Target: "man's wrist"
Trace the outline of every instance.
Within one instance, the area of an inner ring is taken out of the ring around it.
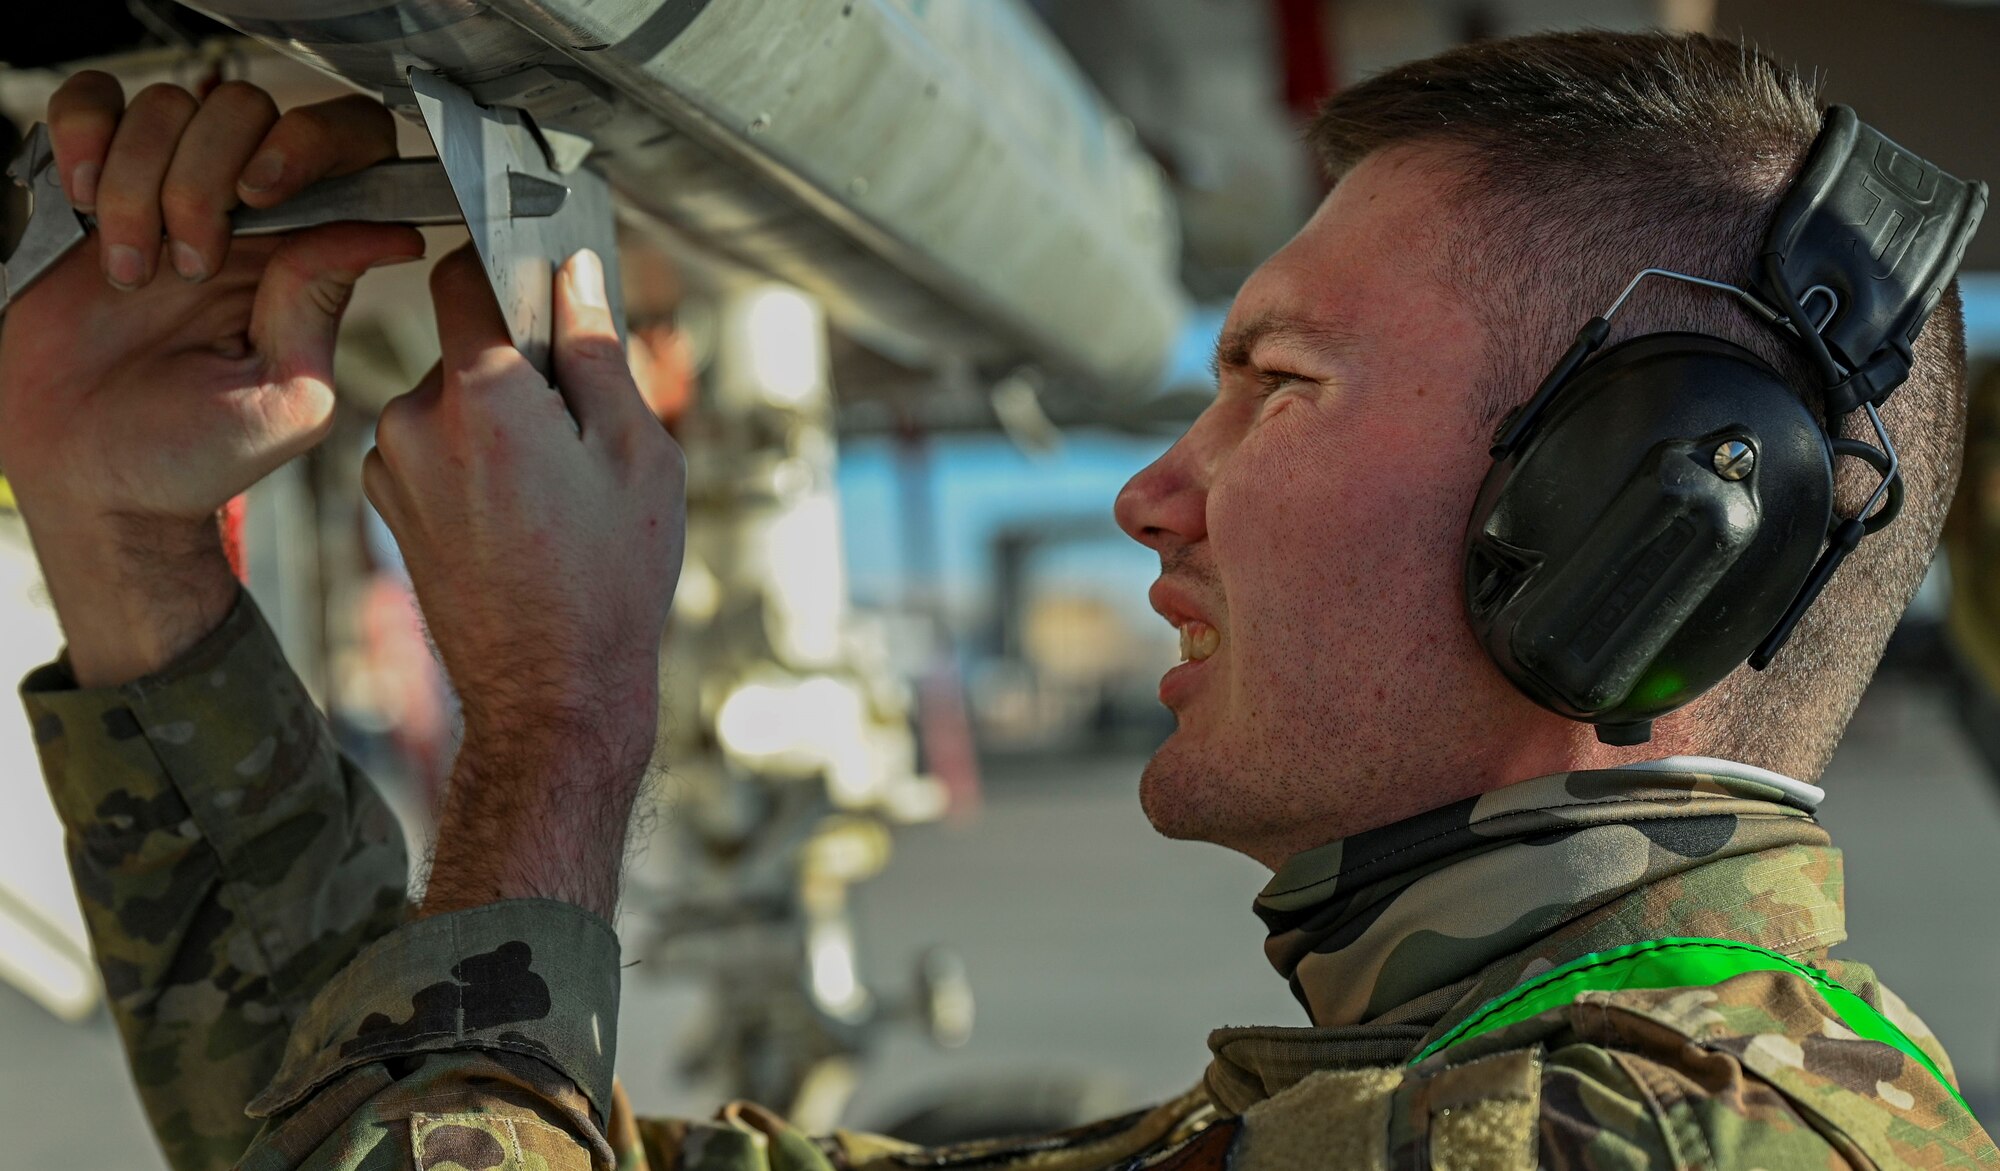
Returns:
[[[229,565],[215,519],[91,515],[34,506],[23,499],[22,508],[50,596],[66,636],[69,665],[80,687],[121,685],[160,671],[218,627],[231,611],[240,586]]]
[[[614,916],[631,812],[646,779],[654,728],[653,721],[554,718],[544,711],[505,731],[481,732],[469,727],[441,814],[429,880],[420,913],[429,916],[511,899],[541,898],[565,901],[608,919]]]

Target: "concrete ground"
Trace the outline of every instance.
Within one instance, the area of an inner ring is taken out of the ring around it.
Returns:
[[[1138,760],[1119,757],[989,768],[986,812],[972,828],[926,827],[903,834],[888,872],[861,889],[857,920],[866,976],[892,990],[904,984],[911,956],[926,943],[951,943],[964,955],[978,996],[978,1028],[969,1046],[940,1054],[908,1031],[888,1037],[866,1069],[850,1115],[865,1126],[958,1086],[1063,1076],[1088,1086],[1093,1108],[1111,1110],[1168,1095],[1193,1083],[1205,1063],[1204,1033],[1218,1024],[1300,1023],[1303,1017],[1260,954],[1261,930],[1248,908],[1261,868],[1215,848],[1164,842],[1147,829],[1134,799]],[[1872,691],[1828,777],[1824,820],[1847,853],[1851,940],[1841,954],[1870,961],[1949,1043],[1969,1095],[1993,1123],[2000,1116],[2000,1002],[1991,993],[2000,967],[2000,902],[1994,899],[1989,859],[2000,842],[2000,788],[1978,765],[1932,692],[1893,683]],[[8,1135],[4,1166],[21,1171],[160,1166],[128,1085],[109,1023],[62,1026],[11,990],[0,986],[0,1132]],[[635,974],[628,983],[620,1062],[641,1109],[687,1112],[713,1108],[673,1079],[667,1049],[689,1024],[691,997]]]

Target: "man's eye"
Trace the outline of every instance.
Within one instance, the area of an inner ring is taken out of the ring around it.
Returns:
[[[1258,398],[1265,398],[1286,387],[1296,384],[1311,381],[1303,376],[1288,371],[1276,370],[1260,370],[1256,372],[1255,379],[1259,388]]]

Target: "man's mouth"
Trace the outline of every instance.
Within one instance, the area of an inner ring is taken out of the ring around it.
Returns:
[[[1221,635],[1217,629],[1208,623],[1197,620],[1188,620],[1178,627],[1181,662],[1201,662],[1212,656],[1219,647]]]

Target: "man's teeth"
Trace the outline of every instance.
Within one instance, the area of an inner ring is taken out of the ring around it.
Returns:
[[[1220,632],[1209,624],[1198,621],[1190,621],[1179,627],[1181,661],[1203,662],[1214,654],[1220,644]]]

